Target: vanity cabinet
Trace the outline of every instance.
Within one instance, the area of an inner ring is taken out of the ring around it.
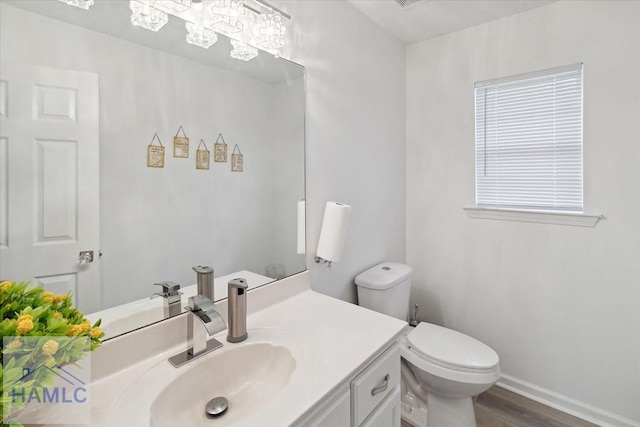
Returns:
[[[300,424],[300,426],[309,427],[350,427],[350,393],[348,388],[344,386],[344,389],[332,397],[324,401],[311,419]]]
[[[365,426],[378,426],[391,427],[400,426],[400,363],[401,359],[399,346],[394,344],[368,366],[351,381],[351,423],[352,427]]]
[[[318,404],[312,414],[295,426],[315,427],[400,427],[400,354],[399,347],[396,342],[356,375],[342,388]]]

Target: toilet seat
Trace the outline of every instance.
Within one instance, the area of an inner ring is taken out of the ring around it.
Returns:
[[[495,370],[499,363],[499,358],[496,352],[488,346],[478,340],[456,331],[432,324],[422,322],[411,332],[406,336],[407,346],[424,359],[434,364],[445,368],[467,372],[485,372]]]
[[[499,359],[497,354],[488,346],[464,334],[435,325],[422,322],[401,341],[401,356],[416,368],[440,378],[461,383],[476,384],[495,383],[500,377]]]

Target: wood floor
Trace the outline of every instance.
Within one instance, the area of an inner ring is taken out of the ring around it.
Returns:
[[[477,397],[474,405],[478,427],[597,427],[596,425],[572,416],[499,387],[495,386]],[[403,421],[401,427],[412,427],[411,425]]]

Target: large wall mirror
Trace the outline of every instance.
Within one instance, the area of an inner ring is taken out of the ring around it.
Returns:
[[[129,1],[97,1],[88,12],[53,0],[0,0],[0,120],[0,279],[35,282],[56,293],[71,292],[79,309],[101,318],[108,338],[162,319],[165,297],[151,298],[152,294],[163,290],[153,284],[168,281],[181,284],[182,306],[195,290],[196,274],[191,267],[205,264],[215,269],[216,299],[225,298],[227,280],[244,275],[251,288],[305,270],[305,255],[300,253],[298,224],[305,212],[297,206],[304,196],[304,67],[263,52],[247,63],[230,57],[230,40],[222,36],[207,50],[186,43],[184,22],[173,18],[157,34],[131,25]],[[164,167],[148,167],[148,145],[164,146]],[[174,153],[174,138],[181,126],[189,140],[188,151]],[[211,151],[209,169],[196,169],[196,150]],[[214,162],[214,143],[227,143],[227,162]],[[231,171],[233,149],[244,157],[242,171]]]

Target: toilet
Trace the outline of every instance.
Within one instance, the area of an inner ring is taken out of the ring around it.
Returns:
[[[416,427],[476,427],[472,398],[491,387],[500,378],[499,357],[495,351],[478,340],[456,331],[432,324],[421,322],[414,328],[407,326],[407,330],[400,343],[402,359],[402,419]],[[412,269],[408,265],[386,261],[363,272],[356,277],[359,305],[406,321],[408,316]]]

